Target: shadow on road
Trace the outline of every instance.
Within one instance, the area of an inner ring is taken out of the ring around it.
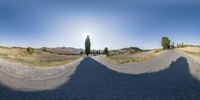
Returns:
[[[121,73],[114,71],[109,69],[105,66],[91,58],[88,57],[81,62],[77,68],[75,72],[71,77],[70,80],[65,83],[61,86],[53,90],[40,91],[34,92],[28,92],[16,91],[3,86],[0,87],[0,100],[59,100],[162,100],[198,100],[200,97],[200,83],[190,75],[187,60],[183,57],[178,58],[175,62],[172,62],[169,68],[158,72],[148,73],[143,74],[139,75],[133,75]]]

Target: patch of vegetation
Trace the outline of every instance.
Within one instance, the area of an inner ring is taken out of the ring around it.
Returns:
[[[87,56],[90,54],[91,44],[89,36],[88,35],[85,41],[85,52]]]
[[[0,52],[0,57],[5,59],[9,59],[8,55],[6,54],[1,54]]]
[[[170,47],[170,41],[168,37],[162,37],[161,44],[164,50],[165,49],[169,49]]]
[[[72,61],[73,60],[60,61],[56,61],[52,62],[44,61],[33,60],[29,60],[21,58],[17,58],[13,60],[16,61],[26,65],[33,66],[42,66],[40,67],[45,66],[51,66],[49,67],[53,66],[57,66],[66,64]]]
[[[143,52],[144,51],[139,51],[131,50],[127,52],[130,54],[134,54]]]
[[[107,60],[109,62],[122,64],[126,64],[137,63],[147,61],[152,59],[160,55],[163,51],[163,49],[156,49],[158,50],[153,50],[139,51],[135,51],[132,53],[131,53],[127,51],[122,54],[111,54],[108,56],[104,56],[104,60]]]
[[[33,54],[34,53],[34,49],[30,47],[29,47],[25,50],[27,50],[28,54]]]
[[[177,48],[184,48],[185,47],[184,43],[179,43],[181,44],[177,44]]]
[[[44,50],[39,49],[35,49],[28,47],[30,48],[8,48],[4,47],[6,48],[0,48],[0,58],[1,58],[14,62],[19,63],[30,66],[57,66],[66,64],[77,59],[81,57],[81,55],[64,55],[54,54],[47,52],[42,51]]]
[[[142,62],[150,60],[156,56],[152,55],[151,56],[143,57],[133,58],[125,59],[117,60],[116,62],[121,64],[125,64],[134,63]],[[114,60],[115,59],[109,58],[110,60]]]
[[[124,48],[121,50],[132,51],[142,51],[140,48],[136,47],[130,47],[128,48]]]
[[[171,47],[173,50],[175,47],[175,46],[174,42],[172,42]]]
[[[186,51],[185,52],[192,55],[199,56],[200,58],[200,52],[196,52]]]
[[[46,49],[48,48],[44,47],[40,49],[45,52],[48,50]]]
[[[147,61],[152,59],[156,57],[156,55],[152,54],[148,55],[144,57],[135,57],[137,58],[131,57],[123,56],[123,54],[119,55],[110,55],[105,58],[107,60],[111,62],[123,64],[135,63]]]
[[[163,51],[163,49],[159,49],[155,50],[155,54],[156,53]]]
[[[103,52],[105,55],[109,56],[109,52],[107,47],[106,46]]]

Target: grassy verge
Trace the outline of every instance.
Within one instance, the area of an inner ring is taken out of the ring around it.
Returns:
[[[0,58],[6,59],[10,59],[9,58],[7,54],[1,54],[0,52]]]
[[[200,52],[196,52],[188,51],[183,51],[188,54],[189,54],[200,57]]]
[[[107,60],[115,63],[126,64],[133,63],[137,63],[147,61],[154,58],[156,56],[152,55],[151,56],[145,57],[132,58],[126,59],[121,60],[123,59],[114,59],[111,57],[106,57]]]
[[[30,60],[17,58],[18,59],[10,59],[10,60],[15,62],[19,62],[26,65],[31,66],[42,66],[40,67],[49,66],[57,66],[64,65],[74,60],[59,61],[55,61],[47,62],[34,60]]]
[[[12,62],[19,63],[30,66],[39,66],[43,67],[47,66],[51,67],[52,66],[57,66],[64,65],[80,58],[80,56],[77,56],[67,60],[66,58],[66,60],[62,60],[48,61],[47,60],[45,61],[38,59],[24,58],[18,57],[20,58],[11,58],[6,55],[2,54],[4,55],[0,54],[0,58],[2,58],[8,60]]]
[[[200,61],[200,47],[193,47],[190,46],[182,48],[177,48],[176,51],[180,52],[185,54],[191,58],[195,61],[199,63]]]
[[[158,49],[160,50],[156,50],[152,53],[144,56],[138,57],[134,57],[134,54],[129,54],[129,56],[121,54],[116,55],[104,56],[103,59],[105,60],[113,63],[126,64],[136,63],[143,62],[150,60],[156,57],[162,53],[164,51],[162,50]],[[142,53],[144,52],[139,52]]]
[[[187,46],[189,47],[179,48],[178,48],[175,50],[183,52],[187,54],[195,56],[200,57],[200,47],[193,47]]]
[[[65,55],[53,54],[46,52],[45,52],[38,50],[34,50],[36,51],[32,54],[30,54],[25,50],[27,49],[21,48],[0,48],[0,58],[8,60],[12,62],[19,63],[30,66],[39,66],[43,67],[48,66],[48,67],[64,65],[75,60],[79,59],[82,56],[80,55]]]

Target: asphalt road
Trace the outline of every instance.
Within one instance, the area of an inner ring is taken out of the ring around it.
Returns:
[[[199,73],[200,66],[189,58],[185,56],[174,51],[169,51],[154,60],[140,64],[134,65],[125,66],[126,68],[121,68],[122,70],[120,73],[120,67],[110,66],[99,62],[90,57],[86,58],[77,66],[76,66],[68,72],[58,77],[45,80],[26,80],[7,75],[5,72],[0,71],[0,78],[1,82],[0,89],[0,100],[199,100],[200,96],[200,88]],[[151,72],[149,68],[153,70]],[[142,68],[138,67],[141,66]]]

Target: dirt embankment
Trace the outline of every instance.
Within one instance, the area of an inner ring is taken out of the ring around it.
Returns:
[[[12,48],[4,47],[0,47],[0,58],[6,59],[7,60],[11,62],[19,63],[30,66],[57,66],[66,64],[77,59],[81,57],[81,55],[75,55],[71,54],[65,55],[67,54],[52,53],[45,51],[43,51],[39,49],[34,49],[34,53],[33,54],[29,54],[26,49],[27,48]],[[55,48],[54,50],[56,50]]]

